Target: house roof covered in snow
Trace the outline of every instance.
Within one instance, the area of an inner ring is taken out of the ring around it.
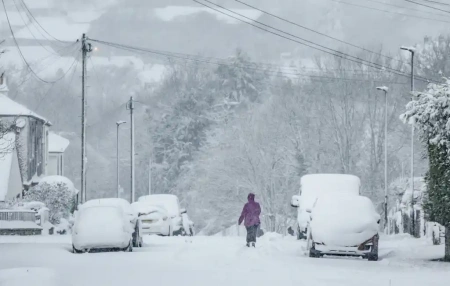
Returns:
[[[4,94],[0,92],[0,116],[25,116],[32,117],[39,120],[44,121],[47,125],[51,125],[49,121],[48,121],[43,117],[30,110],[26,107],[12,100],[7,96]],[[2,90],[2,85],[0,85],[0,91]],[[6,86],[6,84],[3,85]]]
[[[49,141],[48,151],[51,153],[63,153],[69,145],[70,143],[71,142],[67,139],[52,132],[50,132],[49,135],[48,139]]]

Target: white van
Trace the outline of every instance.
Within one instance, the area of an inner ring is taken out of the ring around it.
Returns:
[[[360,196],[360,187],[361,185],[360,180],[357,176],[346,174],[311,174],[301,177],[301,183],[300,194],[292,197],[291,206],[298,208],[297,223],[298,239],[307,239],[307,230],[310,219],[310,213],[317,199],[322,196],[329,194],[338,194]]]

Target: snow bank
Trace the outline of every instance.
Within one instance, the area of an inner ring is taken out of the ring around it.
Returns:
[[[41,286],[70,286],[71,284],[57,276],[56,271],[51,269],[43,268],[14,268],[10,269],[4,269],[0,270],[0,285],[5,286],[22,286],[26,285]]]
[[[143,196],[138,199],[139,202],[147,202],[153,205],[161,206],[167,209],[169,215],[172,216],[180,216],[180,209],[178,200],[177,196],[168,194],[162,194],[158,195],[153,195]]]
[[[314,241],[332,246],[354,246],[358,245],[377,234],[379,227],[378,222],[381,216],[376,212],[371,200],[366,197],[360,196],[339,196],[333,195],[319,198],[311,214],[311,232]]]

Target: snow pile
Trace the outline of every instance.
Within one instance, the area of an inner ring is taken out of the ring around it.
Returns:
[[[376,212],[372,202],[367,197],[359,196],[339,196],[333,195],[319,198],[311,214],[311,232],[314,241],[327,245],[338,246],[355,246],[360,244],[369,239],[378,233],[380,215]]]
[[[138,199],[139,202],[147,202],[153,205],[161,206],[167,209],[169,215],[172,216],[180,216],[180,209],[178,200],[177,196],[173,195],[166,194],[162,194],[160,195],[153,195],[143,196]]]
[[[43,268],[13,268],[11,269],[4,269],[0,270],[0,285],[5,286],[22,286],[26,285],[41,286],[68,286],[71,284],[59,278],[54,270]]]

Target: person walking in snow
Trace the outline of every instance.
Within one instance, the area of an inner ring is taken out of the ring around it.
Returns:
[[[247,247],[251,246],[255,247],[258,228],[260,224],[260,218],[259,218],[261,211],[260,204],[257,202],[255,202],[255,196],[252,192],[247,197],[248,201],[245,205],[239,218],[238,222],[239,226],[244,220],[244,225],[247,230],[247,237],[246,239],[247,243]]]

